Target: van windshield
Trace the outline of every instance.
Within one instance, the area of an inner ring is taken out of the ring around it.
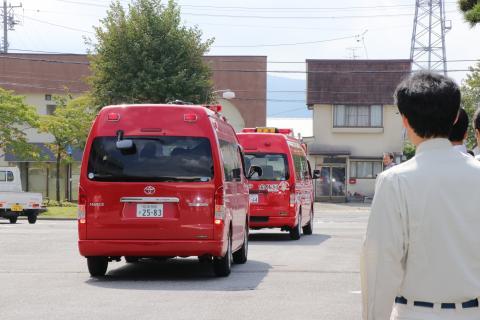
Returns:
[[[285,154],[277,154],[255,153],[250,153],[245,155],[245,164],[248,171],[252,165],[257,166],[262,168],[262,174],[260,178],[256,172],[250,179],[256,181],[279,181],[288,180],[289,176],[288,167],[288,163],[287,158]]]
[[[89,180],[102,181],[126,181],[139,182],[182,181],[187,182],[191,181],[204,182],[210,181],[213,177],[213,163],[210,142],[208,138],[194,137],[127,137],[123,138],[133,140],[133,148],[126,150],[119,150],[116,145],[117,137],[97,137],[93,142],[90,153],[87,172]]]

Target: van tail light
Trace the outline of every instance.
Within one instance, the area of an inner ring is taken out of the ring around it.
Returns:
[[[184,121],[187,122],[191,122],[189,123],[196,122],[198,118],[196,114],[184,114]]]
[[[115,122],[120,120],[120,114],[112,112],[110,113],[108,113],[107,117],[107,121],[111,121]]]
[[[79,186],[78,206],[78,212],[77,210],[78,220],[80,224],[84,224],[86,221],[86,209],[87,199],[86,194],[81,186],[80,188]]]
[[[292,184],[290,188],[290,207],[295,207],[296,198],[295,185],[296,184]]]
[[[215,198],[215,217],[214,224],[218,225],[224,222],[225,218],[225,211],[224,196],[225,198],[224,190],[224,186],[220,187],[216,190],[214,198]]]

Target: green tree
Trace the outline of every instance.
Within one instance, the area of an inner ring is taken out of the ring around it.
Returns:
[[[57,105],[53,115],[47,115],[41,116],[40,123],[40,131],[50,133],[54,138],[54,142],[48,145],[49,149],[54,153],[56,160],[56,200],[60,202],[60,168],[62,162],[67,163],[73,161],[68,150],[77,148],[82,149],[84,148],[91,124],[96,114],[93,99],[88,95],[84,95],[73,99],[69,96],[58,96],[54,97]]]
[[[462,93],[462,106],[468,114],[470,120],[473,120],[473,115],[475,111],[480,105],[480,62],[475,66],[470,68],[470,72],[467,76],[467,78],[462,85],[461,89]],[[467,148],[472,149],[476,144],[473,126],[471,124],[468,129],[467,144]]]
[[[211,72],[203,57],[213,42],[212,38],[202,42],[202,33],[197,27],[189,28],[182,25],[179,6],[172,0],[165,5],[159,0],[135,0],[126,12],[118,0],[111,4],[106,17],[96,29],[96,42],[87,41],[92,49],[89,56],[92,74],[89,80],[93,94],[99,105],[122,103],[162,103],[178,99],[195,103],[203,103],[212,96]]]
[[[409,141],[405,141],[404,146],[403,153],[405,156],[407,160],[408,160],[415,156],[416,149],[415,145],[414,145]]]
[[[27,142],[25,130],[32,128],[36,128],[38,125],[38,116],[35,109],[24,102],[24,97],[20,96],[14,95],[12,91],[8,91],[0,88],[0,156],[7,151],[13,153],[17,158],[38,157],[39,154],[33,146]]]
[[[458,3],[461,11],[463,12],[465,20],[470,23],[472,27],[476,25],[476,24],[480,22],[480,1],[476,0],[459,0]]]

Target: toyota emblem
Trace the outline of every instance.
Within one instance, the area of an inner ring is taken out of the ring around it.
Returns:
[[[148,195],[151,195],[155,193],[156,191],[155,187],[151,186],[148,186],[144,188],[144,193]]]

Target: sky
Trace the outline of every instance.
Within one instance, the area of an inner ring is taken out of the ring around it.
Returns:
[[[182,0],[177,2],[181,7],[184,24],[192,26],[197,24],[204,33],[204,38],[216,38],[209,55],[264,55],[268,57],[268,68],[270,76],[300,79],[305,79],[305,59],[409,59],[415,6],[415,0],[339,0],[335,1],[319,0],[245,0],[241,1],[227,0]],[[85,37],[94,38],[93,27],[105,16],[110,0],[22,0],[22,7],[15,10],[16,18],[20,23],[9,34],[9,52],[24,50],[69,53],[86,53]],[[465,78],[466,70],[480,58],[480,26],[472,28],[464,21],[455,1],[445,0],[447,20],[451,20],[452,28],[446,35],[446,46],[449,74],[459,83]],[[18,5],[21,1],[8,0],[11,5]],[[121,3],[127,5],[130,1],[122,0]]]

